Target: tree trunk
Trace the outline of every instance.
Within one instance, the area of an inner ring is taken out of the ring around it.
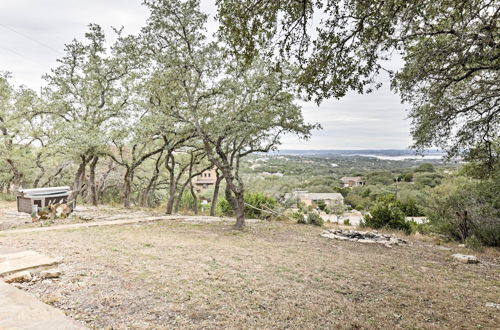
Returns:
[[[165,162],[165,166],[167,169],[169,173],[169,197],[167,202],[166,213],[167,214],[172,214],[175,198],[175,194],[177,187],[177,181],[175,177],[175,160],[172,154],[172,152],[169,152],[166,158]],[[170,161],[170,166],[169,164]]]
[[[237,192],[239,193],[235,193],[235,202],[236,202],[234,206],[235,210],[236,221],[235,228],[240,230],[244,228],[245,224],[245,209],[244,196],[243,192]]]
[[[33,188],[37,188],[39,184],[40,180],[41,180],[45,173],[45,169],[42,165],[41,160],[41,153],[38,153],[35,161],[36,165],[40,170],[40,171],[35,179],[33,184]]]
[[[123,189],[122,200],[124,207],[129,208],[130,208],[131,204],[130,200],[131,198],[131,188],[133,177],[133,170],[131,170],[128,166],[124,177]]]
[[[216,181],[214,186],[214,190],[212,199],[210,212],[210,216],[215,216],[216,208],[216,206],[218,198],[220,186],[221,180],[222,182],[223,177],[217,169],[216,171],[216,176],[217,174]]]
[[[194,188],[190,179],[190,191],[192,196],[194,200],[194,211],[195,215],[198,215],[198,199],[196,194],[194,190]]]
[[[234,189],[235,190],[230,189],[230,185],[228,182],[225,192],[226,198],[232,206],[234,210],[236,219],[235,228],[239,230],[243,229],[245,225],[245,213],[244,194],[242,190]]]
[[[87,198],[87,202],[93,204],[91,205],[96,206],[98,205],[97,194],[97,189],[95,175],[95,171],[98,161],[99,157],[98,156],[94,156],[91,163],[90,164],[90,169]]]
[[[170,172],[169,189],[169,197],[167,202],[166,213],[167,214],[172,214],[175,198],[175,194],[177,183],[175,179],[175,176],[173,171]]]
[[[179,192],[178,197],[175,202],[174,212],[177,214],[180,208],[180,203],[182,199],[183,194],[188,183],[187,180],[181,187],[181,188]]]
[[[86,166],[90,159],[91,158],[87,159],[85,155],[81,155],[80,157],[81,161],[74,178],[71,196],[68,199],[68,205],[75,203],[80,193],[82,187],[81,187],[83,179],[85,176],[85,172]]]
[[[139,202],[142,207],[146,207],[150,206],[149,199],[150,201],[150,195],[152,190],[156,183],[158,176],[157,174],[154,174],[150,179],[147,186],[146,187],[141,193],[140,198],[140,202]]]
[[[6,161],[10,166],[13,173],[13,179],[12,177],[10,189],[12,193],[16,194],[18,190],[22,188],[24,174],[18,170],[15,164],[11,159],[7,159]]]
[[[97,191],[98,201],[103,202],[104,191],[106,186],[106,182],[109,175],[114,169],[113,165],[113,161],[114,160],[110,159],[107,170],[101,177],[98,184]]]
[[[140,198],[140,205],[144,207],[149,206],[151,206],[150,199],[151,192],[155,189],[159,175],[159,166],[163,155],[163,151],[161,151],[158,157],[155,162],[155,166],[153,174],[148,183],[147,187],[142,192]]]

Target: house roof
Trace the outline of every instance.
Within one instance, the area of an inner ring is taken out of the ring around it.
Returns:
[[[355,177],[344,177],[340,178],[340,180],[345,182],[354,181],[356,182],[363,181],[363,177],[359,176]]]
[[[299,198],[303,199],[316,200],[343,200],[343,196],[339,193],[301,193],[300,195],[299,193]]]

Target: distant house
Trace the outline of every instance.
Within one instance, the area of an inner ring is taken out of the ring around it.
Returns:
[[[208,170],[207,170],[202,173],[194,178],[193,179],[192,184],[193,182],[194,188],[198,191],[202,191],[206,189],[211,185],[215,185],[217,177],[215,168],[212,169]]]
[[[296,193],[297,199],[304,203],[307,206],[315,204],[317,205],[319,201],[323,201],[328,207],[332,207],[344,204],[344,200],[343,196],[339,193],[312,193],[301,191]]]
[[[360,176],[356,176],[358,177],[344,177],[340,178],[340,180],[342,183],[342,187],[350,187],[361,186],[365,184],[364,178]]]

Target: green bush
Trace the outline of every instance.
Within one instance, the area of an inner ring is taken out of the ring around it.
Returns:
[[[258,218],[262,219],[271,217],[273,215],[272,211],[276,209],[278,205],[277,201],[273,198],[267,196],[261,193],[248,193],[244,195],[244,200],[247,205],[245,207],[245,217],[250,218]],[[234,211],[232,206],[225,198],[220,198],[217,205],[218,214],[226,216],[230,216],[234,215]],[[264,210],[269,210],[272,212],[267,212]],[[249,205],[254,207],[247,206]]]
[[[216,209],[216,213],[220,216],[232,216],[234,212],[233,213],[233,209],[230,203],[224,198],[219,198],[217,202]]]
[[[434,188],[427,201],[425,212],[436,231],[444,235],[450,239],[465,242],[471,237],[481,242],[481,244],[489,246],[500,246],[500,196],[497,191],[500,183],[498,178],[480,181],[459,177]]]
[[[181,209],[190,210],[194,210],[195,208],[195,200],[190,191],[184,191],[183,195],[182,195],[180,203],[180,207]]]
[[[408,234],[410,234],[412,230],[411,225],[405,221],[405,215],[402,210],[398,207],[396,203],[386,199],[381,199],[370,207],[370,214],[365,215],[363,222],[364,225],[369,227],[378,229],[381,228],[387,228],[401,230]]]
[[[324,222],[323,218],[318,214],[314,212],[312,212],[308,214],[307,219],[307,223],[312,224],[318,226],[323,226]]]
[[[322,211],[326,211],[324,210],[328,207],[327,206],[325,202],[326,201],[320,200],[316,203],[317,205],[317,207]]]
[[[268,218],[273,216],[273,212],[266,212],[266,210],[272,211],[276,209],[278,205],[277,201],[273,198],[265,195],[261,193],[248,193],[244,195],[245,204],[249,204],[245,206],[245,216],[249,218]],[[250,205],[254,207],[247,206],[249,205]]]
[[[344,219],[343,222],[344,225],[350,226],[351,224],[349,219]]]
[[[469,236],[465,241],[465,245],[469,248],[475,250],[481,251],[483,248],[483,246],[482,241],[474,236]]]
[[[417,167],[414,171],[415,172],[435,172],[435,169],[433,164],[429,163],[423,163]]]
[[[294,212],[289,216],[293,219],[296,220],[297,223],[300,224],[307,224],[307,222],[303,213],[299,212]]]
[[[15,201],[16,199],[16,198],[14,194],[10,194],[2,193],[0,191],[0,200],[7,201]]]

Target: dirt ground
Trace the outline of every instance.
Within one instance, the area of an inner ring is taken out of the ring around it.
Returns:
[[[99,221],[106,221],[126,219],[153,216],[165,215],[158,210],[144,209],[134,208],[136,209],[126,209],[122,207],[101,205],[97,207],[86,205],[78,205],[68,218],[62,218],[42,220],[34,223],[32,222],[31,215],[27,213],[17,212],[16,202],[0,201],[0,231],[12,229],[31,228],[64,224],[85,223]]]
[[[401,328],[414,329],[496,329],[500,323],[500,311],[494,304],[500,303],[500,259],[497,251],[479,255],[480,264],[463,264],[450,258],[453,252],[472,253],[456,246],[450,251],[416,240],[412,245],[389,248],[379,245],[364,245],[359,243],[330,240],[319,236],[323,229],[311,226],[274,222],[253,223],[243,232],[232,231],[230,223],[192,224],[175,221],[162,221],[157,223],[16,234],[0,234],[0,245],[32,249],[54,257],[63,256],[65,261],[59,267],[64,273],[60,279],[31,282],[19,286],[89,327],[121,329],[181,328],[210,329],[226,328],[245,329],[295,328],[308,329],[342,328],[351,329]]]

